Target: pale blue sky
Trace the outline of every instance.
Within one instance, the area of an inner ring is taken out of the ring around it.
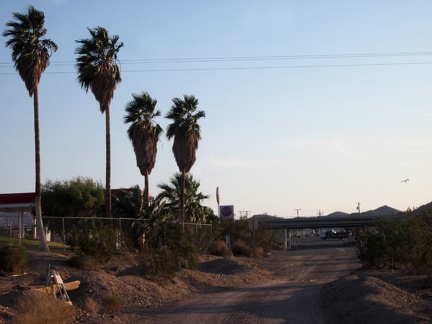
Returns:
[[[355,212],[358,201],[364,211],[387,205],[402,210],[431,202],[430,188],[432,183],[432,1],[245,1],[160,1],[44,0],[38,1],[0,0],[0,25],[2,31],[14,12],[24,12],[28,3],[45,12],[48,36],[60,46],[40,82],[42,179],[63,180],[81,175],[105,182],[105,122],[94,96],[80,88],[74,67],[76,40],[90,37],[86,27],[104,26],[111,35],[118,34],[124,45],[118,56],[121,63],[123,81],[118,87],[111,105],[112,167],[112,187],[117,188],[143,184],[123,122],[124,108],[133,93],[146,91],[158,101],[157,108],[165,115],[170,108],[172,98],[193,94],[199,99],[199,109],[204,110],[207,117],[201,121],[202,137],[192,175],[201,181],[201,191],[211,196],[206,204],[217,212],[215,190],[218,185],[221,191],[221,204],[234,204],[237,217],[246,210],[252,214],[265,213],[286,217],[293,217],[299,207],[301,216],[316,216],[319,210],[326,215],[334,211]],[[11,62],[10,49],[3,46],[6,40],[3,36],[0,48],[0,90],[1,106],[0,129],[0,193],[34,191],[34,156],[33,103]],[[159,145],[156,165],[150,177],[150,193],[158,194],[157,184],[168,180],[178,170],[171,151],[172,143],[163,138]],[[165,129],[169,121],[161,117],[157,121]]]

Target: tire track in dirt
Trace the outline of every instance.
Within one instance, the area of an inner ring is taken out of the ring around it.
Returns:
[[[358,267],[356,260],[354,248],[350,247],[344,248],[329,247],[318,251],[313,250],[280,252],[263,261],[263,267],[270,269],[275,276],[276,280],[266,282],[259,286],[239,288],[222,292],[207,294],[196,295],[187,300],[182,301],[168,308],[161,308],[152,312],[150,317],[147,317],[146,323],[246,323],[325,323],[321,314],[319,295],[321,287],[325,284],[333,281]]]

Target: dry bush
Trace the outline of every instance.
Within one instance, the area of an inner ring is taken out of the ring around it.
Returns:
[[[261,258],[265,255],[264,248],[260,247],[256,247],[253,254],[255,258]]]
[[[0,269],[6,271],[14,273],[22,273],[26,270],[27,266],[27,255],[26,250],[23,246],[13,245],[8,245],[0,249]]]
[[[30,323],[35,324],[48,324],[67,323],[71,323],[75,321],[76,313],[76,308],[60,299],[56,299],[52,295],[48,295],[40,292],[28,291],[19,299],[16,308],[17,311],[15,316],[11,322],[15,324],[26,324]]]
[[[229,251],[227,246],[225,242],[221,240],[217,241],[215,241],[211,243],[209,249],[208,248],[208,253],[213,255],[220,256],[225,256],[229,255]]]
[[[95,271],[99,270],[101,266],[94,257],[85,255],[83,254],[79,254],[81,255],[76,255],[70,258],[67,262],[69,265],[77,268],[81,270],[88,270]]]
[[[96,300],[91,297],[87,297],[84,301],[84,307],[87,312],[91,314],[97,314],[99,311],[101,307],[101,306]]]
[[[104,298],[103,301],[105,307],[107,312],[110,314],[116,314],[120,313],[123,308],[125,304],[125,302],[123,298],[115,294],[111,294]]]
[[[246,256],[248,257],[252,256],[252,250],[244,241],[238,240],[234,242],[232,246],[232,251],[234,255],[241,256]]]

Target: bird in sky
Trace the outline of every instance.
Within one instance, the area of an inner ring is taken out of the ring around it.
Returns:
[[[406,182],[410,180],[408,179],[404,179],[406,180],[402,180],[401,182]]]

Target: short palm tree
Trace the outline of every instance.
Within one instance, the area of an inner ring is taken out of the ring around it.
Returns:
[[[41,205],[41,174],[40,151],[39,109],[38,92],[38,88],[41,76],[49,64],[51,55],[53,51],[57,51],[57,45],[49,39],[43,38],[47,31],[44,27],[45,17],[44,12],[36,10],[33,6],[29,6],[26,14],[17,13],[13,13],[14,21],[11,21],[6,24],[7,28],[2,35],[9,38],[6,43],[12,50],[12,58],[15,68],[24,82],[30,97],[33,96],[34,108],[35,155],[35,204],[37,232],[39,240],[39,247],[40,251],[49,252],[49,248],[46,240],[42,218]]]
[[[141,173],[144,177],[144,184],[143,205],[145,209],[149,204],[148,198],[149,194],[149,176],[156,162],[157,148],[157,144],[163,131],[159,124],[153,122],[153,119],[161,115],[161,111],[155,109],[157,101],[151,98],[149,94],[143,91],[141,94],[132,94],[133,98],[126,106],[126,114],[124,118],[124,123],[130,123],[127,133],[132,143],[136,157],[137,165]]]
[[[173,103],[170,110],[165,117],[173,121],[168,125],[166,135],[168,139],[174,138],[172,149],[175,159],[182,176],[182,180],[180,200],[180,214],[184,226],[185,214],[185,202],[184,197],[186,173],[188,173],[196,161],[196,152],[198,148],[198,143],[201,138],[201,129],[198,120],[203,117],[205,117],[205,111],[196,111],[198,107],[198,100],[192,95],[184,95],[184,99],[176,98],[172,99]]]
[[[193,222],[205,222],[209,216],[213,214],[210,208],[202,205],[203,201],[209,198],[209,196],[199,192],[200,182],[194,178],[190,173],[187,173],[185,181],[185,209],[187,213],[186,221]],[[182,177],[181,173],[175,173],[173,177],[170,178],[170,182],[158,184],[158,188],[162,190],[157,197],[158,200],[165,202],[165,208],[168,209],[170,214],[177,214],[180,209],[180,196],[182,181]]]
[[[111,151],[110,128],[110,104],[114,94],[117,85],[121,80],[121,74],[117,59],[117,55],[123,43],[119,41],[119,36],[109,37],[107,30],[101,27],[92,29],[88,28],[91,38],[78,40],[76,42],[80,45],[76,48],[75,52],[78,56],[76,60],[76,66],[78,74],[78,80],[86,92],[90,89],[99,103],[101,113],[105,113],[106,121],[106,186],[105,191],[106,217],[111,217]]]

